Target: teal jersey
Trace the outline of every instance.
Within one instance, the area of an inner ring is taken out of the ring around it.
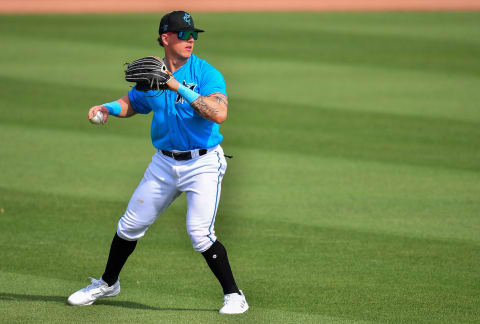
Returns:
[[[151,136],[153,147],[162,150],[174,150],[183,151],[213,147],[219,144],[223,139],[220,130],[220,125],[204,118],[195,111],[186,100],[176,92],[168,90],[164,91],[140,91],[133,87],[128,93],[130,102],[134,110],[142,114],[147,114],[153,111],[153,116],[151,126]],[[225,81],[221,73],[206,61],[192,54],[186,63],[179,69],[173,73],[174,78],[185,86],[203,96],[207,96],[216,93],[221,93],[227,96]]]

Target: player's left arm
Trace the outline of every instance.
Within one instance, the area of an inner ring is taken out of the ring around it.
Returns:
[[[216,123],[220,124],[224,122],[227,116],[228,108],[228,99],[224,94],[220,93],[215,93],[208,96],[201,96],[191,103],[191,107],[199,114],[203,117]]]
[[[220,93],[214,93],[207,96],[195,95],[199,96],[190,102],[188,97],[187,99],[190,103],[191,107],[199,114],[204,118],[214,122],[220,124],[224,122],[227,116],[228,108],[228,99],[224,94]],[[180,83],[176,80],[173,77],[167,84],[170,90],[179,92]]]

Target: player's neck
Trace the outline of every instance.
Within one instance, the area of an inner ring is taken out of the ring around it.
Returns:
[[[170,72],[174,73],[176,71],[182,67],[188,60],[188,58],[178,57],[173,57],[169,55],[166,55],[165,59],[165,63]]]

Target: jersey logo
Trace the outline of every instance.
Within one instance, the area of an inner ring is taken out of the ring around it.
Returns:
[[[191,25],[191,15],[187,13],[186,12],[183,18],[184,21],[190,25]]]
[[[185,79],[183,82],[183,86],[187,87],[188,88],[193,91],[194,91],[197,86],[197,84],[191,83],[186,83]],[[176,97],[175,104],[179,103],[184,104],[185,100],[178,92]]]

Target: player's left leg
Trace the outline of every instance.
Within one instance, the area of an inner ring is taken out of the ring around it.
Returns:
[[[214,224],[220,199],[221,189],[221,184],[227,165],[221,147],[191,162],[184,172],[191,174],[185,178],[180,189],[186,193],[187,202],[188,206],[186,224],[188,233],[191,239],[193,247],[196,251],[201,252],[211,270],[221,285],[224,293],[224,306],[220,309],[220,313],[233,314],[243,313],[248,309],[248,305],[243,294],[237,287],[229,262],[226,249],[216,238],[214,228]]]

